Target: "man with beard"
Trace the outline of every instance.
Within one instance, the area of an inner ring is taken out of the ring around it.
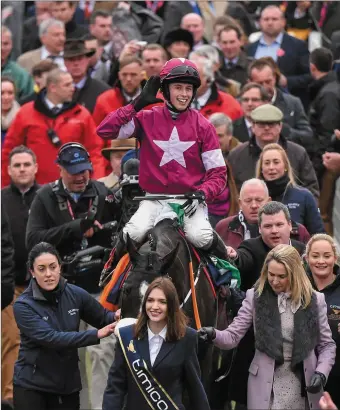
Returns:
[[[239,270],[241,275],[241,289],[245,291],[251,288],[259,277],[266,257],[269,251],[279,244],[291,244],[302,255],[305,249],[305,245],[298,241],[290,239],[292,224],[288,208],[285,204],[273,201],[262,206],[259,211],[258,216],[259,231],[260,235],[256,238],[247,239],[243,241],[236,251],[231,247],[227,247],[228,256],[235,259],[235,263]]]

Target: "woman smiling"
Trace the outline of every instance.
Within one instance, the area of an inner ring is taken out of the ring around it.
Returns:
[[[306,248],[306,259],[308,263],[310,277],[314,289],[324,294],[327,306],[328,321],[331,329],[333,338],[336,343],[337,349],[335,363],[329,376],[325,389],[330,393],[335,404],[340,408],[340,393],[339,389],[340,383],[340,277],[339,256],[335,244],[334,239],[328,235],[324,234],[316,234],[309,241]]]
[[[197,355],[197,336],[196,331],[186,326],[187,320],[180,307],[176,289],[170,279],[161,277],[154,280],[149,286],[145,293],[140,314],[135,325],[123,326],[117,326],[118,339],[120,343],[116,345],[115,359],[110,370],[108,382],[103,401],[103,410],[136,410],[142,410],[163,408],[184,410],[182,399],[183,391],[187,390],[189,395],[190,407],[196,410],[210,410],[206,395],[200,379],[200,370]],[[126,407],[122,406],[126,395]]]

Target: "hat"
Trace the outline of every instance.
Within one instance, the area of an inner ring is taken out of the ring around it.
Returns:
[[[175,42],[179,42],[182,41],[188,44],[190,48],[191,51],[194,45],[194,41],[192,33],[190,31],[180,28],[178,28],[171,31],[166,34],[163,41],[163,45],[165,49]]]
[[[91,49],[87,49],[85,45],[85,41],[81,39],[70,39],[65,42],[64,49],[64,53],[63,55],[64,59],[71,58],[79,56],[85,56],[90,57],[94,55],[96,51],[97,50]]]
[[[136,146],[136,139],[134,138],[130,138],[128,139],[116,140],[112,140],[111,142],[111,146],[108,148],[103,148],[101,151],[102,155],[107,159],[110,160],[110,154],[111,152],[120,151],[128,151],[135,148]]]
[[[270,104],[265,104],[258,107],[251,112],[250,116],[253,122],[260,122],[277,123],[281,122],[283,118],[283,114],[281,110],[278,108]]]
[[[77,143],[67,143],[60,148],[56,162],[58,164],[62,167],[65,168],[68,173],[72,175],[80,173],[86,170],[92,171],[92,165],[89,154],[85,148],[81,144]]]

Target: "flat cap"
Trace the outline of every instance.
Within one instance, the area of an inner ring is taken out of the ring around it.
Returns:
[[[255,122],[281,122],[283,118],[283,114],[281,110],[278,108],[270,104],[265,104],[258,107],[252,111],[250,115],[251,119]]]

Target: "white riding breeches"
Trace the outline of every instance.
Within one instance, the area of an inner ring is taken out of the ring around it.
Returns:
[[[125,240],[127,232],[131,238],[138,243],[143,243],[146,233],[156,225],[157,223],[166,218],[173,219],[177,218],[177,215],[169,205],[170,202],[182,205],[187,201],[185,200],[174,200],[171,199],[167,200],[154,201],[150,200],[143,200],[140,204],[138,209],[128,222],[123,229],[123,230]],[[192,217],[184,216],[184,224],[183,229],[186,237],[195,247],[208,249],[213,240],[213,230],[208,219],[208,211],[206,203],[199,205]]]

